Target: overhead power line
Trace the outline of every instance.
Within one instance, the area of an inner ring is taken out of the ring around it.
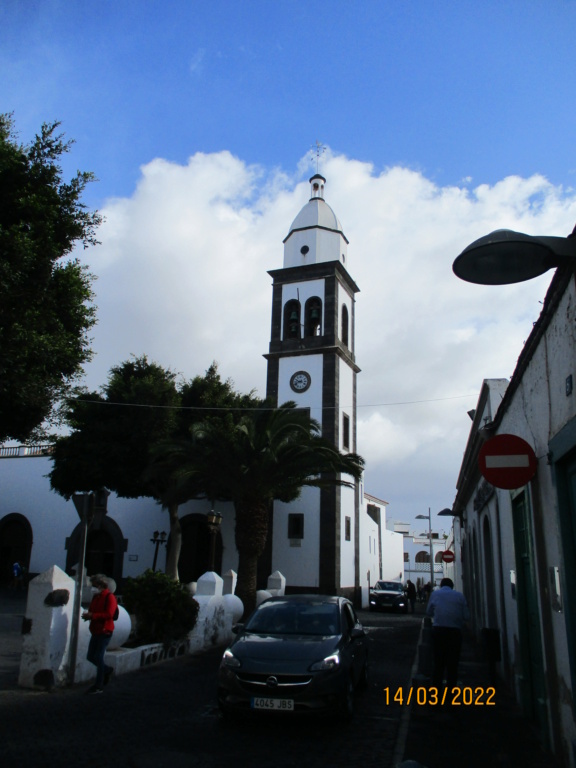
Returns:
[[[258,411],[277,410],[276,407],[268,406],[240,407],[220,406],[181,406],[118,402],[108,401],[83,399],[79,402],[91,404],[121,407],[146,408],[172,410],[213,411]],[[369,404],[358,404],[355,408],[374,408],[398,406],[448,401],[459,399],[472,398],[478,399],[478,392],[474,394],[406,401],[399,401],[383,403]],[[340,409],[351,409],[353,405],[340,405]],[[335,406],[323,406],[320,410],[330,409],[334,409]]]

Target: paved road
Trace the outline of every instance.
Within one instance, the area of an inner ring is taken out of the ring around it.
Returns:
[[[99,696],[85,696],[86,685],[47,693],[17,688],[21,618],[25,609],[22,596],[0,590],[0,767],[39,768],[55,765],[61,768],[214,768],[236,765],[264,768],[332,768],[357,765],[363,768],[395,768],[403,760],[413,759],[426,768],[484,768],[488,765],[500,768],[559,768],[552,756],[540,750],[536,729],[521,715],[509,692],[501,684],[496,687],[496,705],[441,708],[406,704],[406,693],[420,683],[412,674],[424,606],[418,606],[419,616],[359,613],[369,630],[371,669],[369,688],[358,697],[356,718],[349,724],[329,721],[257,718],[229,724],[221,719],[216,706],[215,678],[222,651],[217,649],[203,655],[181,658],[119,677]],[[464,645],[459,675],[469,690],[486,689],[490,684],[487,665],[478,658],[478,650],[468,637]],[[394,702],[390,693],[404,690],[404,703]],[[385,688],[389,689],[390,705],[386,704]]]
[[[63,768],[106,768],[120,765],[129,768],[195,767],[212,768],[241,763],[256,768],[295,768],[360,765],[364,768],[392,766],[402,718],[407,714],[396,702],[387,707],[381,690],[386,686],[394,688],[408,684],[420,627],[419,617],[361,614],[369,628],[371,660],[371,680],[368,688],[358,699],[357,713],[352,723],[259,718],[230,724],[222,721],[217,710],[215,694],[215,677],[221,654],[220,649],[197,656],[182,658],[116,678],[101,696],[85,696],[85,686],[50,693],[20,690],[12,684],[0,691],[0,761],[2,765],[32,768],[53,764]]]

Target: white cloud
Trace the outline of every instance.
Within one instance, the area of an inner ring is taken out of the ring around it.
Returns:
[[[339,217],[349,241],[348,268],[361,289],[356,304],[356,357],[362,371],[358,376],[359,450],[367,460],[366,489],[389,502],[391,518],[450,505],[470,423],[466,412],[474,407],[483,377],[509,377],[541,306],[551,274],[517,286],[485,287],[466,284],[452,275],[452,262],[467,244],[494,229],[509,228],[536,234],[567,235],[576,221],[576,193],[555,188],[541,176],[507,178],[492,186],[442,188],[415,171],[395,166],[377,174],[372,165],[326,152],[321,170],[327,178],[326,199]],[[131,199],[111,199],[102,211],[107,219],[100,232],[101,246],[89,253],[92,271],[99,276],[96,285],[99,322],[94,334],[97,357],[88,369],[88,385],[95,388],[105,382],[108,369],[133,354],[143,354],[190,377],[203,372],[215,358],[224,377],[232,377],[239,389],[264,391],[270,326],[271,280],[266,271],[283,266],[283,240],[294,217],[309,198],[307,179],[298,183],[283,171],[251,167],[226,152],[193,155],[184,167],[158,158],[143,167],[140,181]]]

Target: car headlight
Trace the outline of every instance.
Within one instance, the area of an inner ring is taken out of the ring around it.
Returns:
[[[330,670],[337,668],[340,664],[340,658],[338,653],[334,653],[326,657],[320,661],[316,662],[310,666],[310,671]]]
[[[241,663],[239,659],[228,649],[224,653],[222,658],[221,665],[224,667],[237,668],[241,667]]]

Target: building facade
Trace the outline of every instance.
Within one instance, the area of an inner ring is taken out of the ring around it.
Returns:
[[[355,360],[355,295],[359,290],[347,270],[347,240],[338,219],[324,199],[324,178],[317,174],[310,179],[311,196],[293,222],[284,241],[284,267],[269,272],[273,280],[271,336],[268,353],[267,396],[279,404],[292,400],[320,423],[323,435],[342,451],[357,452],[356,377],[359,370]],[[386,502],[365,494],[362,481],[352,487],[304,488],[299,499],[291,504],[275,503],[272,515],[268,543],[259,568],[259,586],[264,588],[268,575],[278,569],[286,578],[287,591],[308,591],[350,595],[359,604],[367,605],[369,580],[403,574],[402,537],[386,529]],[[51,492],[47,475],[51,468],[50,446],[0,448],[0,580],[8,580],[12,562],[19,559],[33,575],[55,564],[69,572],[78,561],[81,522],[73,504]],[[111,493],[107,501],[107,513],[87,537],[87,572],[107,572],[120,584],[125,577],[138,575],[155,563],[163,570],[167,545],[153,534],[169,530],[168,515],[151,499],[122,499]],[[183,542],[179,565],[180,579],[185,582],[194,581],[209,568],[212,546],[205,516],[212,510],[209,502],[200,500],[181,505],[180,514]],[[214,568],[221,573],[238,567],[234,540],[234,510],[231,504],[218,504],[223,523],[215,538]]]
[[[354,321],[355,295],[359,290],[347,271],[347,241],[338,218],[324,199],[325,178],[318,173],[310,179],[311,197],[294,220],[285,239],[283,268],[269,272],[273,280],[271,336],[268,355],[267,396],[278,405],[290,400],[303,408],[321,425],[322,435],[342,451],[356,452],[356,375]],[[284,564],[282,570],[292,585],[306,591],[353,594],[360,586],[359,557],[360,508],[359,489],[335,486],[308,490],[294,505],[275,504],[274,519],[273,560]],[[289,535],[297,521],[303,535],[296,541]]]
[[[491,639],[487,649],[540,736],[543,747],[553,750],[564,766],[575,766],[576,718],[573,695],[576,670],[576,404],[573,382],[576,372],[576,299],[575,276],[569,267],[558,268],[547,293],[542,311],[523,349],[510,382],[500,379],[483,382],[457,483],[453,537],[457,558],[453,566],[470,603],[473,629],[480,640]],[[480,472],[478,458],[484,442],[498,435],[515,435],[529,443],[537,459],[535,474],[525,486],[509,490],[491,485]]]

